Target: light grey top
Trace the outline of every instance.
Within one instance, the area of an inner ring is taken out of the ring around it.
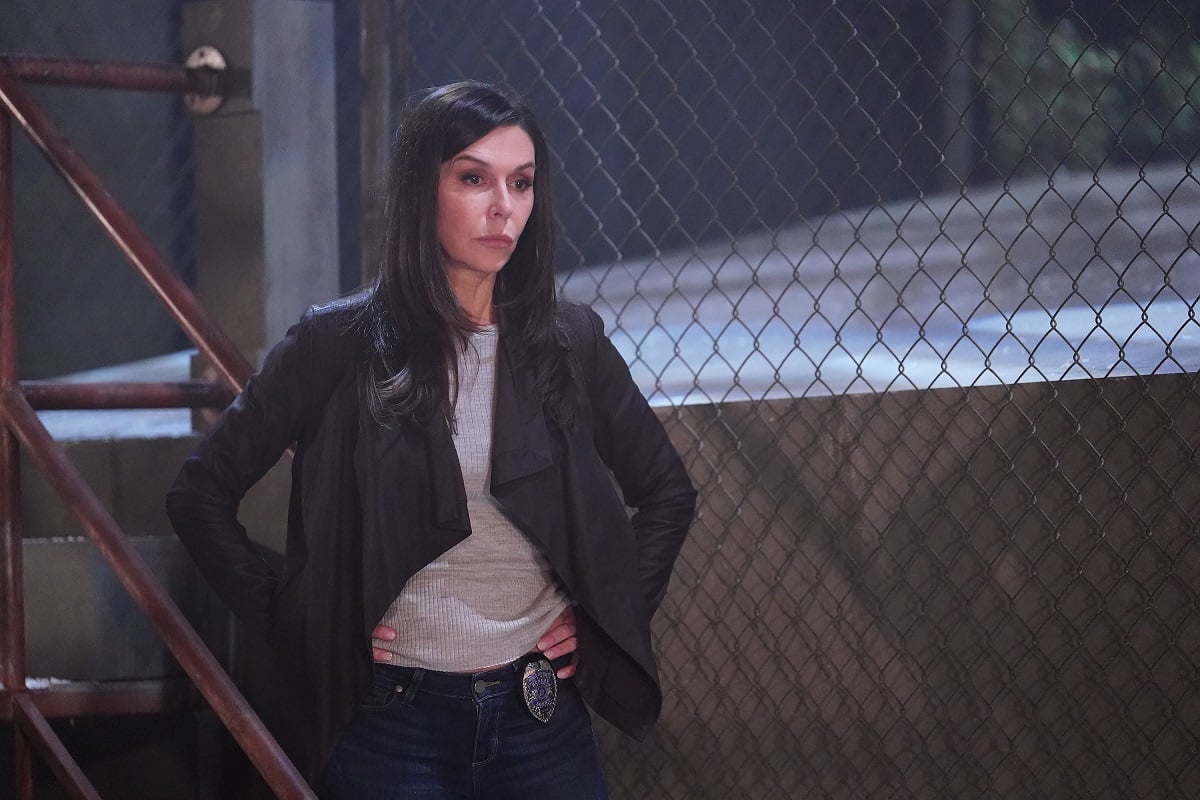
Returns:
[[[506,518],[496,500],[488,494],[498,338],[495,326],[489,326],[474,334],[460,359],[460,387],[456,406],[453,439],[462,471],[472,532],[468,538],[414,575],[380,621],[399,632],[395,642],[373,641],[374,645],[393,653],[392,664],[445,671],[466,672],[507,663],[528,652],[568,602],[549,566],[534,545]]]

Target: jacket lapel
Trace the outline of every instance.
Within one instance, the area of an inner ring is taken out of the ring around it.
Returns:
[[[466,492],[457,453],[446,420],[440,417],[435,422],[426,427],[424,439],[432,493],[432,505],[436,526],[443,528],[464,531],[470,531],[470,523],[466,511]]]
[[[428,474],[430,522],[434,527],[447,530],[468,531],[470,526],[466,513],[466,496],[456,451],[446,421],[440,418],[426,425],[421,425],[408,420],[398,420],[388,427],[378,426],[364,409],[361,424],[370,427],[370,436],[359,436],[370,448],[366,475],[374,476],[375,480],[404,481],[408,470],[417,469]],[[381,486],[363,490],[365,497],[381,497],[398,503],[406,496],[401,492]],[[392,519],[403,519],[404,509],[389,507],[387,514],[395,514]]]
[[[549,468],[554,463],[552,438],[538,399],[531,370],[514,368],[515,360],[505,339],[501,336],[497,367],[495,413],[493,428],[491,492],[495,495],[506,484]]]
[[[386,428],[375,426],[364,411],[364,424],[372,426],[372,435],[362,439],[370,443],[372,474],[390,476],[394,481],[404,475],[406,465],[424,464],[427,472],[433,526],[444,530],[469,531],[470,525],[466,512],[466,498],[460,466],[448,424],[440,418],[424,426],[401,420]],[[514,360],[502,336],[497,366],[490,486],[493,496],[501,497],[512,482],[543,471],[554,464],[553,438],[538,401],[533,376],[528,369],[513,369]],[[392,497],[396,492],[384,492],[383,497]]]

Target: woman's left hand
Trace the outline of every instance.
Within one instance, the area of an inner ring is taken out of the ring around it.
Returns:
[[[539,638],[536,647],[547,659],[551,660],[566,655],[575,653],[577,647],[576,628],[576,621],[573,607],[569,606],[554,620],[547,632]],[[574,656],[570,663],[558,670],[556,674],[559,679],[565,679],[575,675],[576,667]]]

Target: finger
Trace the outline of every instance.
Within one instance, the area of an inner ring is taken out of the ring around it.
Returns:
[[[546,652],[550,649],[558,646],[563,643],[575,638],[576,633],[574,628],[563,627],[553,628],[545,633],[538,641],[536,646],[539,651]]]
[[[544,652],[563,643],[575,638],[576,632],[573,627],[561,626],[548,631],[537,641],[537,648]]]
[[[551,660],[574,653],[577,648],[577,639],[574,635],[547,647],[539,647],[540,652],[547,658]]]
[[[373,660],[377,662],[388,663],[392,661],[392,652],[375,647],[372,647],[372,654]]]
[[[558,679],[566,679],[572,677],[576,671],[576,664],[573,658],[571,663],[557,670],[556,675]]]
[[[377,625],[372,632],[372,638],[390,642],[396,640],[397,634],[396,629],[383,625]]]
[[[573,611],[569,606],[551,625],[549,629],[538,641],[537,646],[540,651],[545,652],[549,649],[575,636],[577,631]]]

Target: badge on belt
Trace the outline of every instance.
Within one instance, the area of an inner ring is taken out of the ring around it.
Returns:
[[[557,700],[557,680],[555,671],[547,659],[541,657],[532,659],[525,664],[521,678],[524,701],[532,716],[543,723],[548,723],[555,709]]]

